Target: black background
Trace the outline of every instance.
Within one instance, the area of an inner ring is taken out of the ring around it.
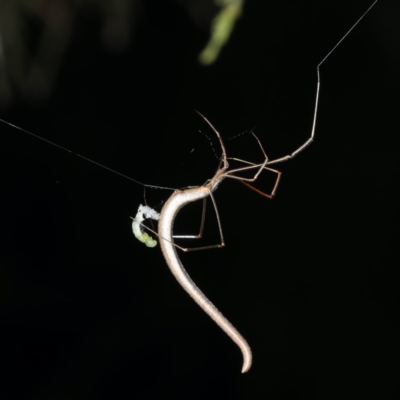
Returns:
[[[0,124],[2,169],[2,224],[0,283],[1,399],[95,399],[122,398],[145,399],[312,399],[399,398],[400,280],[398,253],[398,133],[399,3],[381,0],[321,68],[321,94],[315,143],[293,160],[276,166],[284,173],[276,198],[270,202],[234,181],[225,181],[215,194],[225,235],[226,249],[183,254],[181,260],[196,283],[247,339],[253,350],[254,363],[249,373],[241,375],[241,354],[235,345],[188,296],[173,278],[158,248],[148,249],[134,238],[129,224],[143,198],[143,187],[71,155],[4,124]],[[207,41],[208,31],[195,24],[182,7],[172,1],[146,1],[128,48],[119,54],[106,51],[99,38],[100,21],[87,13],[76,19],[75,32],[48,102],[33,104],[19,97],[0,117],[144,183],[176,188],[201,184],[215,173],[218,162],[208,141],[198,130],[208,135],[217,154],[220,150],[214,136],[194,110],[199,109],[225,137],[229,155],[262,162],[262,155],[250,134],[227,140],[257,124],[256,132],[270,158],[290,153],[310,135],[316,87],[316,66],[371,3],[364,1],[286,1],[278,2],[248,1],[231,39],[214,66],[202,67],[196,58]],[[200,204],[183,210],[175,225],[175,233],[198,228]],[[171,192],[147,189],[147,202],[158,210]],[[205,244],[219,240],[212,212],[208,214]],[[210,21],[216,10],[204,1],[206,21]]]

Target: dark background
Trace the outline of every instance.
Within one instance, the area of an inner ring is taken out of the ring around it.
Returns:
[[[253,350],[254,363],[248,374],[241,375],[241,354],[235,345],[184,292],[170,273],[158,247],[150,250],[135,239],[129,224],[143,198],[143,187],[62,151],[5,124],[1,123],[2,190],[0,289],[1,374],[0,399],[98,399],[121,398],[146,399],[345,399],[366,398],[399,399],[400,283],[398,252],[398,157],[399,27],[400,4],[382,0],[321,67],[321,94],[315,143],[297,157],[276,167],[284,173],[275,200],[268,201],[234,181],[225,181],[216,193],[227,248],[184,254],[181,260],[196,283],[247,339]],[[48,99],[27,98],[15,87],[13,103],[2,105],[1,118],[142,182],[175,188],[202,184],[215,173],[218,162],[208,141],[198,130],[208,135],[217,154],[221,151],[214,136],[194,110],[199,109],[223,135],[230,155],[260,162],[263,156],[251,135],[243,135],[232,141],[228,139],[257,125],[256,132],[270,158],[289,154],[310,135],[316,87],[316,66],[370,4],[369,0],[299,1],[266,2],[249,0],[228,44],[215,64],[204,68],[196,59],[207,41],[210,21],[217,10],[211,2],[144,1],[127,46],[119,52],[108,51],[100,40],[101,20],[88,10],[76,15],[72,37]],[[192,206],[175,223],[175,233],[197,230],[201,205]],[[159,210],[171,192],[159,189],[146,191],[148,204]],[[214,218],[210,211],[204,244],[219,241]],[[34,25],[27,30],[33,38],[38,34]],[[265,172],[257,183],[269,182]]]

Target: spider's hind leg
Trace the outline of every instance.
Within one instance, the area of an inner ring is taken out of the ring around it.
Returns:
[[[281,176],[281,172],[277,170],[267,167],[270,162],[266,153],[260,141],[256,135],[252,132],[260,147],[265,158],[263,163],[255,164],[248,161],[236,158],[230,157],[228,159],[236,161],[247,164],[245,167],[237,168],[231,170],[226,173],[226,177],[236,179],[243,184],[257,193],[267,198],[272,199],[275,195]],[[274,183],[272,191],[270,193],[266,193],[258,189],[248,182],[255,182],[263,170],[273,171],[276,175],[275,183]],[[251,170],[257,170],[252,178],[248,178],[236,175],[236,173]]]
[[[282,173],[280,171],[266,167],[262,168],[273,172],[276,174],[276,177],[274,185],[270,193],[268,193],[264,192],[253,186],[248,183],[249,181],[251,182],[254,180],[250,180],[237,178],[239,181],[241,183],[252,190],[264,197],[271,199],[275,196],[277,188],[279,184],[281,177]]]

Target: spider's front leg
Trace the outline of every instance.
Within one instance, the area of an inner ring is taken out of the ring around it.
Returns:
[[[225,246],[222,228],[218,210],[215,199],[211,191],[210,190],[209,195],[212,201],[216,215],[219,231],[221,241],[219,244],[204,246],[189,248],[184,248],[174,243],[173,244],[177,247],[186,252],[201,250],[216,248],[221,248]],[[173,239],[198,239],[202,238],[204,230],[206,210],[207,200],[207,196],[203,200],[203,204],[201,221],[199,234],[195,235],[173,235]]]
[[[160,237],[160,235],[154,230],[143,224],[144,220],[140,211],[144,208],[152,210],[156,217],[148,213],[144,214],[145,218],[157,220],[160,218],[160,214],[157,213],[148,206],[140,206],[137,214],[132,225],[135,236],[149,247],[156,247],[157,242],[145,233],[142,233],[139,226]],[[162,237],[162,238],[181,250],[185,252],[217,248],[221,248],[225,246],[221,223],[215,199],[210,190],[209,195],[213,203],[216,215],[219,231],[221,241],[219,244],[204,246],[190,248],[181,246],[166,238]],[[203,201],[202,213],[199,232],[197,235],[172,235],[172,239],[200,239],[203,237],[207,204],[207,196],[201,200]]]
[[[203,236],[205,220],[207,204],[207,198],[204,198],[203,201],[202,212],[200,226],[199,233],[196,235],[173,235],[173,238],[176,239],[201,239]]]

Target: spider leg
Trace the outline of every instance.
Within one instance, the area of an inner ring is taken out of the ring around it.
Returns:
[[[263,196],[270,199],[274,197],[281,178],[281,172],[277,170],[269,168],[268,166],[282,162],[293,158],[307,147],[314,140],[318,107],[319,102],[320,84],[320,76],[319,67],[321,64],[317,66],[317,86],[314,111],[312,127],[310,137],[294,151],[290,154],[273,160],[269,160],[265,152],[261,143],[255,134],[251,132],[259,144],[265,158],[264,162],[259,164],[255,164],[247,161],[235,158],[229,158],[246,164],[249,166],[234,169],[227,172],[225,177],[236,179],[246,186]],[[269,170],[277,174],[276,180],[272,190],[269,194],[261,191],[248,183],[250,182],[254,182],[259,176],[263,169]],[[256,169],[255,175],[251,178],[245,178],[236,175],[237,172],[251,170]]]
[[[234,179],[238,180],[238,181],[262,196],[267,198],[272,199],[275,195],[281,176],[281,172],[277,170],[266,167],[269,163],[268,157],[260,141],[256,135],[252,132],[251,132],[257,141],[260,147],[265,158],[264,162],[257,164],[244,160],[233,157],[228,157],[229,160],[232,160],[247,164],[247,166],[230,170],[225,173],[225,176]],[[274,172],[277,176],[272,190],[269,194],[261,191],[248,183],[256,181],[263,169]],[[256,169],[255,175],[251,178],[242,177],[235,174],[235,173],[243,171],[253,170]]]
[[[203,235],[206,212],[207,202],[205,197],[203,200],[203,202],[202,213],[199,232],[197,235],[173,235],[173,238],[184,239],[201,239]]]
[[[148,205],[146,197],[146,188],[144,185],[143,191],[143,195],[144,203],[146,206]],[[151,226],[154,231],[155,229],[154,224],[152,219],[149,219],[150,221]],[[141,226],[144,226],[142,223]]]
[[[232,169],[226,172],[224,176],[229,177],[235,179],[250,181],[255,181],[264,168],[268,163],[269,162],[268,157],[260,141],[253,131],[251,132],[257,141],[265,158],[263,163],[257,164],[252,163],[247,161],[231,157],[227,158],[229,159],[245,163],[249,165],[250,166]],[[234,174],[241,171],[250,170],[252,169],[258,169],[253,177],[254,178],[246,178],[238,177],[238,176]]]
[[[238,177],[239,182],[264,197],[271,199],[275,196],[277,188],[279,184],[281,177],[282,173],[280,171],[270,168],[266,167],[262,168],[273,172],[276,174],[276,177],[274,185],[270,193],[266,193],[253,186],[248,183],[253,181],[256,179],[239,179]]]
[[[176,247],[185,252],[195,251],[216,248],[223,248],[225,245],[222,227],[220,219],[218,210],[215,199],[212,193],[210,191],[210,195],[216,214],[219,231],[221,243],[217,244],[198,247],[189,247],[189,248],[181,246],[165,238],[161,238],[167,241]],[[188,239],[198,239],[202,238],[204,230],[206,210],[206,202],[207,198],[204,198],[203,201],[202,214],[199,233],[196,235],[173,235],[173,238]],[[156,235],[160,237],[158,233],[154,230],[142,224],[142,227]]]
[[[293,158],[311,144],[314,139],[315,135],[316,124],[318,108],[319,103],[320,85],[320,66],[324,60],[317,66],[317,87],[316,91],[315,102],[312,127],[311,133],[308,139],[294,151],[290,154],[273,160],[268,161],[267,165],[270,165],[279,163]]]

